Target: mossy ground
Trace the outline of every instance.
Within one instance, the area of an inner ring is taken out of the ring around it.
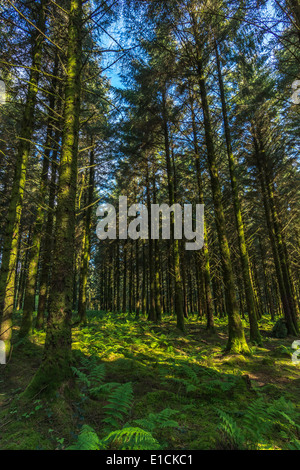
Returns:
[[[250,403],[262,396],[268,404],[282,396],[296,405],[299,412],[300,384],[300,366],[293,364],[291,359],[293,338],[277,339],[270,336],[273,324],[266,318],[260,322],[263,339],[263,347],[251,346],[251,356],[224,354],[227,341],[226,319],[216,319],[216,333],[206,331],[204,322],[194,317],[189,318],[184,335],[177,330],[174,318],[168,318],[159,325],[150,324],[144,318],[137,321],[130,315],[118,315],[89,312],[87,325],[75,328],[73,332],[73,349],[74,363],[80,365],[82,359],[96,357],[98,362],[105,364],[106,373],[105,382],[132,383],[134,395],[134,402],[126,422],[131,423],[168,408],[178,411],[175,418],[179,426],[157,430],[155,438],[168,449],[209,449],[222,448],[219,429],[220,419],[217,410],[223,410],[238,420]],[[38,395],[25,406],[19,398],[38,368],[41,361],[45,332],[33,331],[29,339],[19,343],[17,339],[18,325],[17,321],[14,331],[15,343],[10,360],[6,366],[1,365],[0,388],[0,449],[64,449],[74,442],[83,424],[88,424],[101,436],[103,429],[104,407],[107,402],[104,396],[82,398],[79,392],[66,393],[65,388],[59,389],[54,399],[47,400]],[[268,438],[270,448],[283,449],[286,443],[277,427]],[[249,328],[245,323],[247,340],[249,340]]]

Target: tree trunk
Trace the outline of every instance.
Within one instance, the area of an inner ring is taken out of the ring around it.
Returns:
[[[56,183],[58,164],[57,165],[58,153],[58,142],[60,134],[60,130],[57,130],[55,134],[55,146],[51,160],[51,175],[49,189],[48,211],[44,237],[42,243],[42,263],[39,286],[39,298],[36,324],[36,328],[39,329],[43,326],[47,305],[48,287],[50,279],[50,273],[53,251],[53,243],[54,239],[53,235],[54,217],[54,208],[56,193]]]
[[[71,364],[71,325],[72,305],[74,240],[75,236],[77,171],[80,103],[80,85],[82,46],[81,42],[82,26],[82,0],[71,0],[68,33],[67,68],[63,136],[57,200],[56,225],[55,230],[56,235],[53,265],[53,272],[51,284],[49,303],[49,311],[43,361],[38,371],[24,394],[31,397],[42,390],[48,395],[53,395],[61,384],[72,377]]]
[[[207,226],[204,218],[204,239],[203,254],[200,252],[201,272],[202,277],[202,270],[204,274],[205,300],[205,309],[207,322],[206,326],[208,330],[214,330],[213,305],[212,299],[211,280],[210,268],[209,255],[208,245]],[[196,125],[194,108],[193,101],[193,97],[191,94],[190,99],[192,121],[193,133],[193,138],[195,157],[195,162],[197,179],[198,191],[198,196],[199,204],[204,204],[204,200],[203,185],[201,169],[199,148],[198,144],[197,131]]]
[[[287,264],[283,247],[282,239],[279,228],[278,217],[274,201],[274,192],[267,166],[265,151],[263,145],[262,138],[259,134],[257,126],[252,122],[252,133],[254,145],[254,153],[264,206],[265,209],[266,219],[273,255],[276,272],[283,309],[289,335],[295,336],[299,333],[295,308],[295,302],[290,284],[290,275],[288,271]]]
[[[236,161],[232,149],[231,136],[229,124],[225,94],[221,67],[217,45],[215,44],[216,59],[221,100],[226,144],[230,175],[234,211],[239,244],[240,255],[247,308],[250,326],[250,341],[259,345],[261,345],[262,341],[258,326],[253,289],[250,274],[250,265],[244,229],[240,200],[239,201],[238,187],[236,173]]]
[[[89,171],[89,181],[87,202],[87,206],[85,218],[84,235],[84,242],[80,275],[80,290],[78,306],[78,313],[81,324],[86,322],[87,298],[87,286],[89,266],[91,245],[91,224],[93,205],[93,200],[95,180],[94,155],[94,148],[92,148],[90,152]],[[93,138],[91,144],[93,147]]]
[[[37,25],[38,30],[34,28],[34,44],[32,52],[32,63],[28,89],[24,113],[22,122],[14,178],[10,203],[8,211],[3,247],[0,277],[0,339],[5,342],[7,355],[11,347],[12,323],[12,318],[14,302],[15,284],[15,273],[19,236],[19,232],[28,162],[34,125],[34,116],[41,62],[44,37],[42,33],[45,29],[45,0],[41,0],[40,4],[38,5],[39,17]]]
[[[49,106],[51,115],[48,122],[47,135],[45,144],[41,177],[39,205],[37,209],[37,213],[35,222],[33,226],[32,245],[30,249],[28,274],[25,291],[24,305],[21,325],[19,333],[19,337],[22,338],[28,335],[32,326],[33,313],[35,308],[35,299],[38,270],[45,217],[45,209],[48,186],[48,179],[49,163],[52,141],[53,130],[55,123],[54,106],[55,108],[55,92],[57,87],[58,57],[56,53],[53,76]]]
[[[212,133],[210,114],[203,69],[202,58],[198,58],[198,69],[199,83],[204,123],[205,137],[207,152],[207,158],[211,182],[211,186],[215,213],[215,219],[219,243],[225,291],[226,307],[228,318],[228,323],[229,335],[226,350],[239,353],[248,353],[249,349],[247,345],[241,320],[238,310],[230,252],[226,232],[226,226],[223,207],[221,190]]]
[[[179,240],[175,240],[174,235],[174,214],[172,211],[171,216],[171,239],[173,271],[175,290],[175,295],[174,304],[177,323],[177,328],[183,332],[185,332],[183,304],[183,288],[180,270],[180,259]],[[166,163],[168,183],[169,203],[171,207],[175,202],[175,184],[174,177],[175,179],[174,169],[172,166],[170,151],[170,144],[167,113],[167,101],[166,90],[163,90],[162,95],[162,114],[163,122],[164,142]]]

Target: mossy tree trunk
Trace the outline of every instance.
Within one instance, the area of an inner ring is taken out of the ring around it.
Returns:
[[[200,254],[201,266],[201,270],[204,274],[205,302],[205,308],[207,323],[207,330],[214,330],[213,302],[212,299],[211,279],[208,244],[207,226],[204,218],[204,240],[203,253]],[[198,141],[194,107],[193,100],[194,98],[192,93],[190,97],[191,112],[193,133],[193,139],[195,159],[195,163],[197,179],[198,193],[198,198],[199,204],[204,204],[204,199],[203,186],[200,157]]]
[[[129,272],[128,299],[129,313],[133,313],[134,301],[134,286],[133,273],[134,275],[133,268],[133,240],[129,240],[130,248],[129,267]]]
[[[157,320],[156,310],[155,295],[155,262],[154,241],[151,236],[151,204],[150,171],[149,167],[151,162],[148,159],[146,170],[146,185],[147,195],[148,217],[148,227],[149,233],[148,242],[149,276],[149,291],[150,301],[148,317],[149,321],[156,322]]]
[[[267,162],[267,158],[262,137],[260,133],[258,124],[252,123],[252,133],[254,145],[254,155],[257,168],[258,177],[260,184],[263,202],[266,216],[266,220],[273,256],[283,310],[287,326],[288,332],[291,335],[297,336],[299,332],[297,317],[297,308],[296,299],[294,299],[293,290],[291,284],[291,280],[282,239],[280,231],[277,211],[274,199],[274,189]]]
[[[140,277],[139,272],[140,268],[139,257],[139,240],[136,240],[135,245],[135,260],[136,288],[136,302],[135,315],[136,319],[138,319],[140,315]]]
[[[53,73],[53,77],[49,105],[50,112],[51,114],[48,121],[46,142],[45,142],[39,194],[39,204],[37,210],[36,219],[33,225],[32,245],[30,249],[28,273],[25,291],[24,303],[21,326],[18,336],[22,338],[28,335],[32,326],[33,313],[35,308],[35,299],[38,270],[43,233],[46,210],[45,210],[48,188],[48,177],[49,165],[55,122],[54,108],[55,106],[55,95],[57,84],[58,62],[58,56],[56,53]]]
[[[93,144],[94,146],[93,139],[91,143],[92,147],[90,152],[89,171],[89,182],[88,189],[87,206],[85,218],[84,233],[84,238],[82,258],[80,273],[79,295],[78,306],[78,313],[81,323],[85,323],[86,319],[87,299],[87,287],[89,266],[91,246],[91,228],[93,205],[93,201],[95,182],[95,154]]]
[[[116,312],[119,313],[120,313],[120,307],[121,303],[120,294],[120,246],[119,242],[117,242],[116,247],[116,277],[115,275],[116,282]]]
[[[57,189],[56,187],[56,183],[58,167],[58,142],[60,134],[60,130],[56,130],[54,138],[54,150],[51,157],[51,174],[49,186],[49,191],[48,208],[47,219],[45,225],[44,236],[42,241],[41,256],[41,271],[39,283],[39,297],[36,324],[36,328],[39,329],[43,326],[47,306],[48,288],[50,277],[51,265],[53,253],[53,245],[54,237],[53,233],[54,221],[54,208]]]
[[[180,267],[180,255],[179,240],[175,240],[174,233],[175,232],[174,225],[174,214],[172,211],[171,216],[171,242],[173,271],[172,273],[174,280],[175,295],[174,302],[174,306],[177,323],[177,328],[183,332],[185,331],[184,313],[183,304],[183,288]],[[162,93],[162,120],[164,139],[164,146],[166,163],[168,186],[169,203],[171,207],[175,202],[175,178],[174,165],[172,165],[170,150],[170,141],[168,123],[167,98],[166,86]]]
[[[155,300],[156,318],[157,322],[160,322],[162,318],[161,292],[160,275],[160,270],[159,241],[155,239],[153,244],[154,254],[154,261],[155,275],[154,273],[155,281]],[[156,168],[154,163],[153,168],[153,176],[152,180],[153,188],[153,204],[157,204],[156,187]]]
[[[127,240],[124,242],[123,249],[123,285],[122,300],[122,304],[123,312],[125,313],[127,309],[127,245],[128,241]]]
[[[141,294],[142,298],[141,300],[142,304],[142,315],[144,316],[146,315],[147,305],[147,299],[146,280],[146,244],[145,240],[142,240],[142,263],[143,261],[142,268],[142,290]]]
[[[236,172],[236,161],[232,150],[231,135],[228,116],[222,72],[217,44],[215,44],[216,59],[219,85],[222,109],[224,129],[229,167],[231,185],[234,211],[239,245],[241,263],[247,308],[250,326],[250,339],[251,341],[260,345],[262,341],[258,325],[253,288],[250,275],[250,264],[246,241],[243,221],[240,201],[239,196]]]
[[[207,152],[207,156],[215,214],[215,219],[219,243],[225,293],[226,307],[228,318],[228,327],[229,335],[226,350],[239,353],[248,353],[249,349],[245,338],[244,331],[238,309],[234,282],[234,278],[229,247],[226,232],[226,226],[222,199],[222,195],[218,171],[212,131],[210,113],[207,95],[201,51],[198,50],[198,59],[197,63],[198,67],[199,86],[202,106],[204,124],[205,140]]]
[[[22,262],[20,267],[21,271],[19,281],[18,292],[16,302],[16,308],[18,311],[22,310],[23,306],[24,293],[25,289],[27,275],[28,269],[28,254],[29,252],[28,247],[30,246],[31,232],[31,227],[30,227],[26,238],[23,243],[24,243]]]
[[[37,29],[34,29],[33,36],[32,63],[24,112],[22,120],[12,191],[5,228],[5,232],[2,255],[2,262],[0,276],[0,339],[4,341],[6,346],[6,353],[8,354],[11,347],[12,325],[12,317],[14,304],[15,284],[15,272],[18,248],[20,223],[21,219],[24,192],[26,181],[26,174],[31,145],[31,141],[34,128],[34,121],[35,109],[42,56],[43,43],[44,39],[43,33],[45,29],[46,18],[45,13],[46,0],[41,0],[37,7],[39,14],[37,24]]]
[[[82,0],[71,0],[69,16],[67,56],[67,75],[66,79],[63,135],[58,188],[55,232],[56,234],[49,302],[49,311],[43,361],[34,378],[25,392],[25,396],[31,396],[42,390],[49,395],[54,394],[59,386],[72,376],[71,365],[71,324],[73,280],[73,259],[76,213],[77,168],[79,129],[81,75],[82,59]]]

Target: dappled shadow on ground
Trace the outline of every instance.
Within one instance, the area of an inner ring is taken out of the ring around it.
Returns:
[[[105,368],[105,383],[132,384],[134,400],[128,419],[131,423],[168,408],[176,410],[178,425],[171,433],[161,432],[158,437],[166,442],[170,449],[205,449],[214,448],[214,442],[218,435],[219,417],[216,410],[221,409],[234,414],[239,413],[258,397],[263,397],[267,400],[277,399],[284,395],[295,402],[299,402],[299,371],[291,362],[288,352],[289,339],[279,340],[267,338],[261,348],[253,347],[253,356],[223,355],[227,337],[227,328],[225,322],[221,322],[214,333],[207,331],[201,322],[191,319],[185,335],[175,329],[174,321],[165,321],[160,325],[150,324],[144,320],[135,321],[126,315],[99,317],[95,313],[89,316],[87,325],[75,328],[73,332],[74,366],[84,374],[89,363],[103,364]],[[14,348],[10,362],[2,370],[0,382],[0,400],[3,410],[2,421],[9,424],[3,427],[3,436],[0,440],[0,448],[10,448],[11,442],[14,448],[63,448],[72,441],[82,423],[89,423],[101,435],[107,402],[105,394],[84,395],[72,401],[59,393],[54,404],[45,403],[37,397],[36,409],[31,417],[29,409],[21,416],[17,406],[12,409],[10,404],[27,386],[41,362],[43,347],[44,333],[35,332],[27,342]],[[27,439],[21,438],[22,432]]]

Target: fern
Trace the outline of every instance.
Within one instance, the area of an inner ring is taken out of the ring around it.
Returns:
[[[160,367],[160,374],[166,377],[176,383],[180,386],[184,386],[186,393],[194,392],[199,389],[200,382],[198,377],[196,373],[191,366],[183,365],[179,366],[181,367],[177,367],[176,372],[181,377],[168,377],[169,370],[163,367]],[[163,383],[166,384],[166,382],[164,379]]]
[[[89,378],[93,384],[93,382],[100,382],[102,383],[105,377],[105,365],[103,364],[99,364],[101,365],[95,365],[90,371]]]
[[[159,413],[150,413],[147,418],[136,420],[134,422],[143,428],[150,432],[153,432],[158,429],[167,428],[173,428],[178,427],[178,423],[170,418],[179,412],[178,411],[167,408]]]
[[[120,384],[116,382],[109,382],[107,383],[101,384],[98,386],[90,390],[91,394],[97,395],[100,393],[102,393],[106,395],[112,391],[115,388],[119,386],[120,386]]]
[[[102,450],[106,449],[105,443],[99,439],[97,435],[93,429],[89,426],[88,425],[84,425],[78,437],[77,442],[73,445],[69,446],[66,450]]]
[[[107,444],[107,443],[117,445],[118,449],[123,450],[157,450],[161,448],[157,440],[153,437],[151,433],[142,429],[138,427],[125,427],[125,428],[111,432],[103,441]]]
[[[263,436],[267,434],[271,429],[274,423],[271,415],[266,407],[264,400],[260,398],[252,402],[248,407],[244,416],[243,423],[244,426],[247,431],[247,435],[248,439],[256,449],[258,447],[258,443],[263,440]]]
[[[260,398],[250,403],[244,414],[240,425],[230,416],[222,411],[218,411],[221,421],[219,428],[222,432],[224,437],[224,444],[237,449],[266,449],[273,445],[270,440],[272,433],[279,430],[279,435],[282,439],[290,441],[296,449],[298,444],[297,436],[299,435],[300,427],[295,421],[298,416],[292,403],[286,401],[283,397],[268,406],[262,398]]]
[[[105,377],[105,364],[97,364],[97,360],[94,356],[88,359],[84,358],[82,361],[82,368],[88,371],[86,373],[76,367],[72,367],[72,371],[78,378],[81,385],[82,385],[83,391],[95,396],[102,390],[103,386],[103,381]]]
[[[292,442],[288,445],[288,450],[296,450],[300,451],[300,440],[296,440]]]
[[[133,392],[131,383],[126,383],[121,385],[120,385],[113,390],[108,399],[108,404],[104,408],[106,417],[103,421],[112,429],[118,428],[123,421],[124,417],[128,414],[132,406],[133,400]]]
[[[74,367],[71,368],[74,374],[75,375],[77,376],[81,385],[87,388],[89,388],[91,384],[89,380],[87,375],[78,369]]]
[[[156,439],[152,435],[151,433],[138,427],[126,427],[120,430],[116,430],[111,432],[101,440],[93,429],[89,425],[84,425],[77,439],[76,443],[68,447],[66,450],[105,450],[109,447],[114,447],[120,450],[159,450],[161,447]]]
[[[225,436],[226,444],[228,444],[230,448],[239,450],[243,450],[244,448],[245,437],[243,433],[234,420],[226,413],[220,410],[219,409],[218,413],[221,419],[221,423],[219,429],[223,432]]]
[[[186,365],[184,365],[179,368],[180,373],[181,372],[187,376],[188,380],[192,383],[197,386],[199,383],[199,379],[196,373],[193,369],[193,368]]]

